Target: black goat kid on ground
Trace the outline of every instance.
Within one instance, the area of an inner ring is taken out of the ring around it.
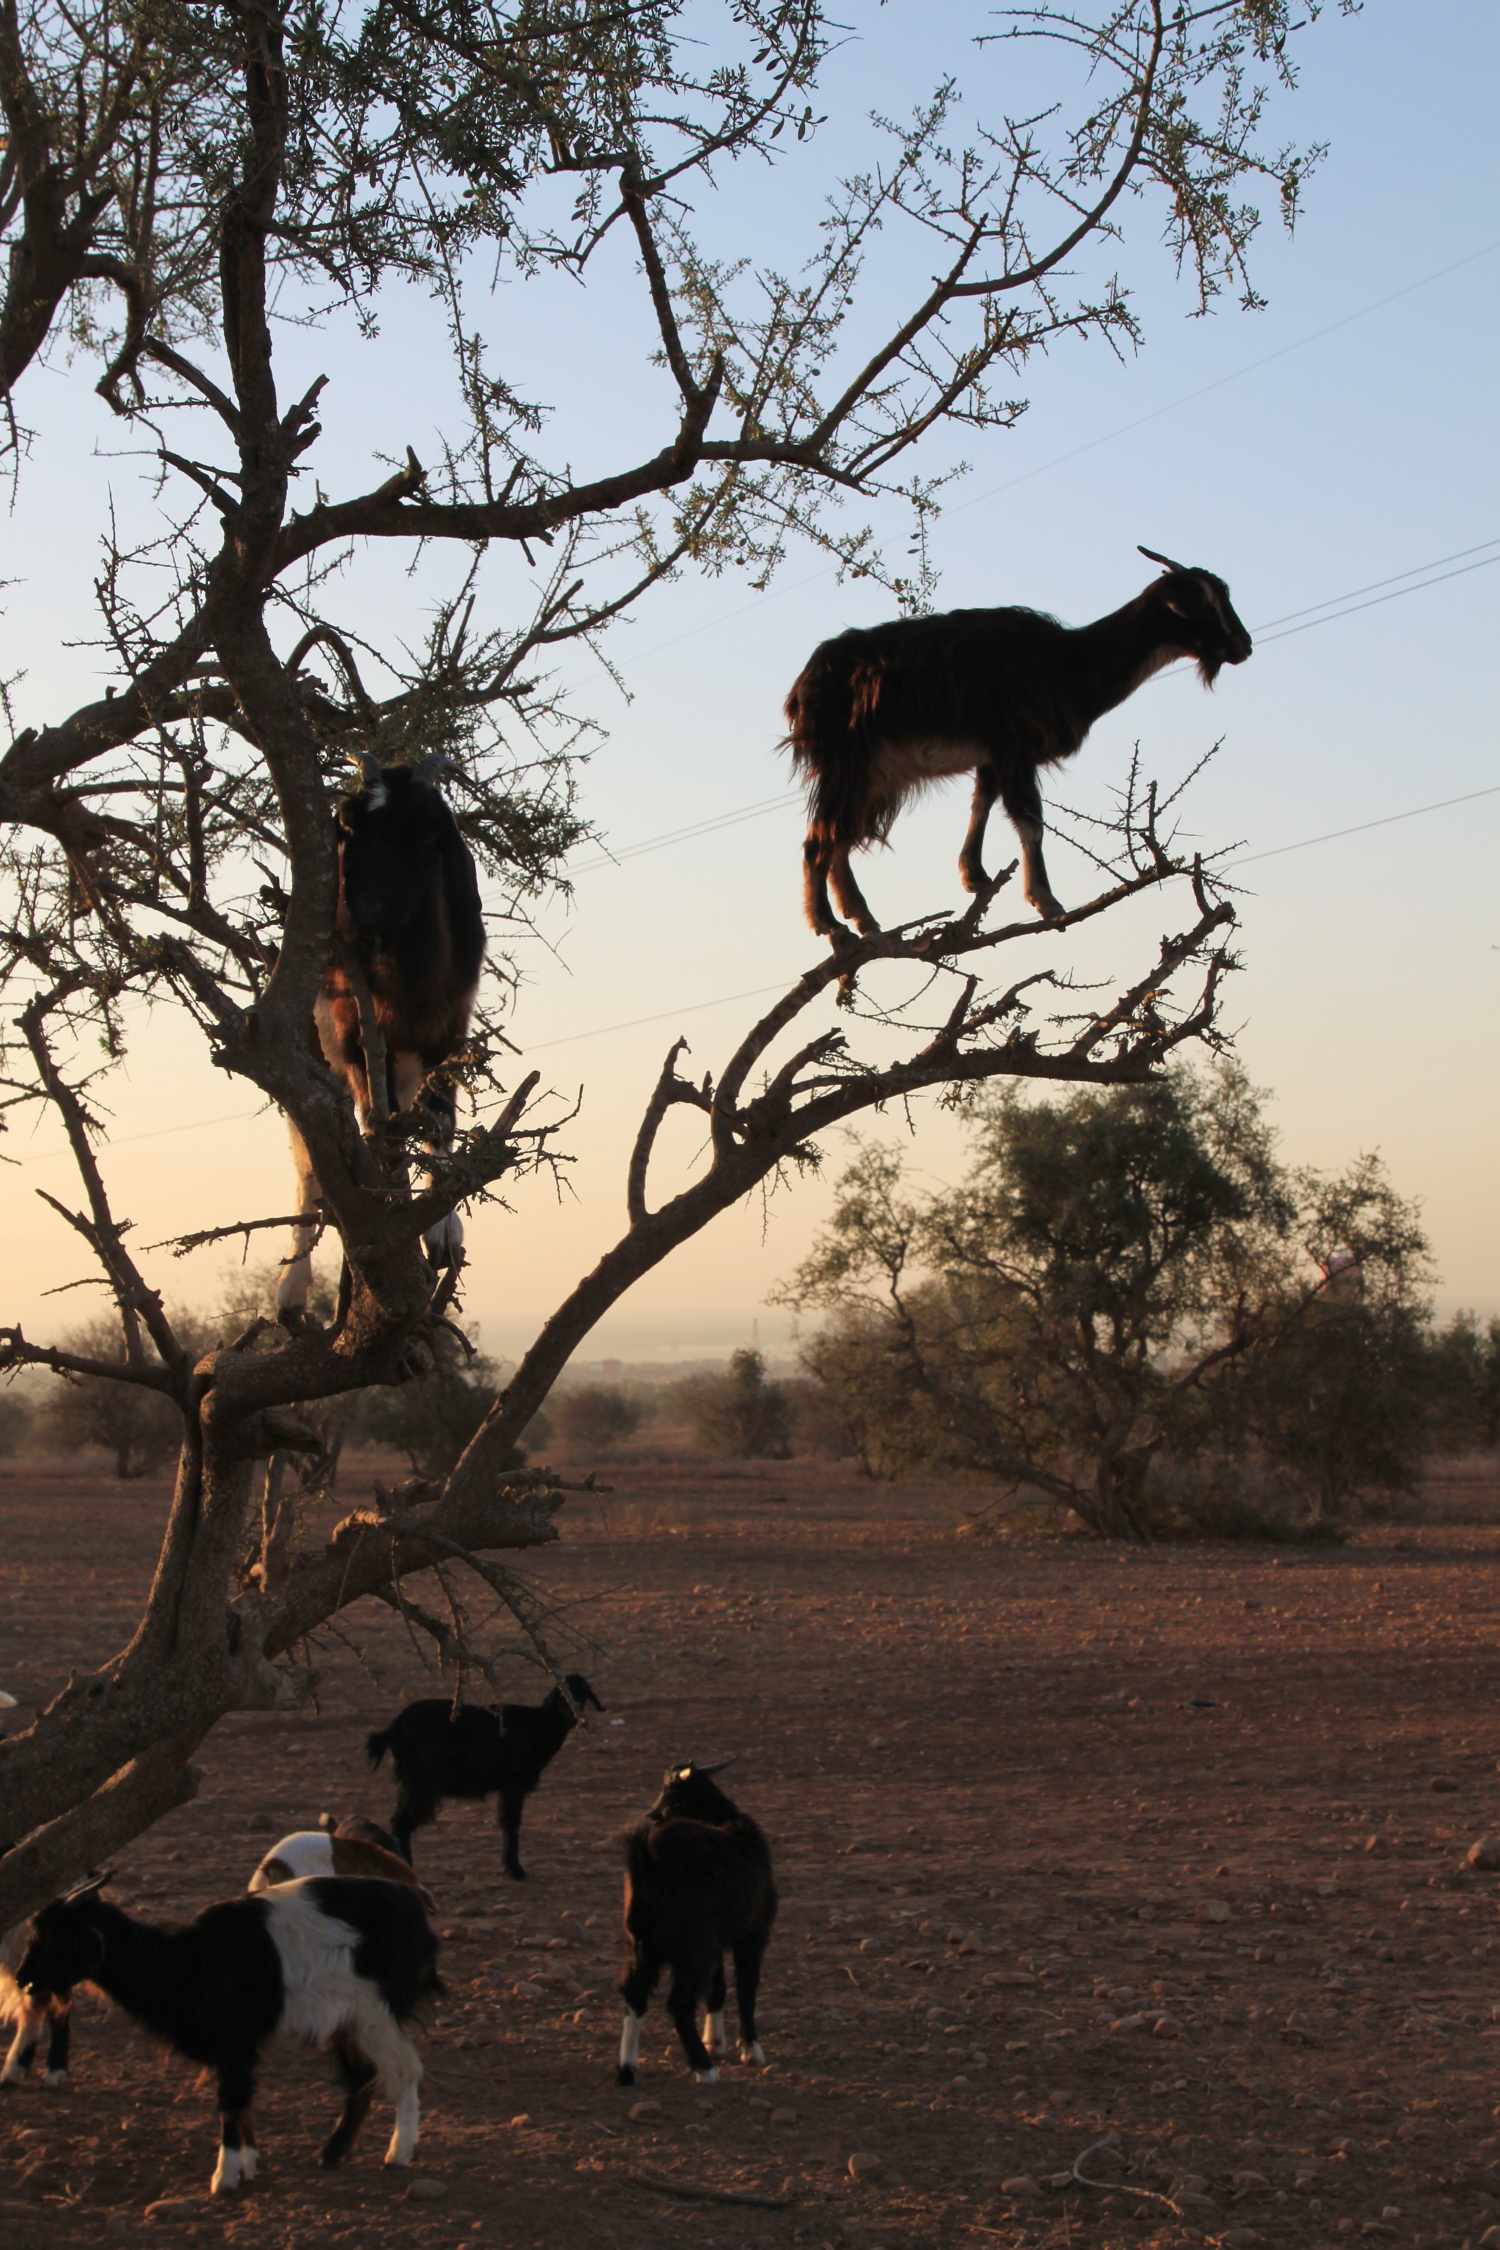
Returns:
[[[635,2084],[643,2015],[664,1967],[672,1971],[667,2006],[689,2066],[702,2084],[717,2081],[717,2062],[726,2052],[723,2023],[726,1994],[725,1950],[733,1955],[742,2062],[763,2064],[754,2013],[762,1965],[778,1906],[767,1839],[755,1821],[738,1809],[710,1778],[724,1766],[687,1766],[668,1771],[660,1794],[644,1821],[626,1837],[624,1928],[631,1955],[619,1988],[627,2008],[616,2082]],[[708,2046],[696,2027],[699,2005],[707,2011]]]
[[[1022,607],[961,610],[848,631],[818,647],[792,689],[785,706],[794,765],[808,787],[810,823],[804,848],[806,915],[814,931],[835,938],[842,930],[829,905],[829,883],[842,913],[864,935],[879,929],[849,867],[851,849],[886,840],[902,806],[914,792],[945,776],[974,771],[973,810],[959,860],[960,880],[970,894],[986,887],[982,855],[987,818],[998,795],[1021,840],[1025,897],[1044,919],[1065,912],[1050,888],[1042,852],[1044,822],[1037,772],[1076,753],[1095,721],[1178,657],[1196,660],[1204,685],[1211,687],[1222,665],[1245,662],[1253,647],[1221,578],[1141,549],[1164,573],[1126,606],[1086,627],[1066,628],[1050,616]]]
[[[374,1769],[389,1749],[398,1782],[398,1797],[389,1828],[409,1862],[413,1831],[432,1822],[444,1798],[480,1799],[498,1791],[497,1817],[504,1834],[504,1867],[513,1880],[526,1879],[517,1853],[523,1804],[589,1704],[602,1713],[604,1707],[583,1674],[566,1675],[567,1696],[555,1686],[539,1707],[505,1703],[497,1709],[454,1705],[447,1699],[422,1699],[406,1705],[386,1729],[367,1736],[367,1752]]]

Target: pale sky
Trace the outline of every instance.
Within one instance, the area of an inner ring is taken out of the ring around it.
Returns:
[[[1066,344],[1027,371],[1031,408],[1015,431],[974,438],[936,537],[941,607],[1022,601],[1080,623],[1128,599],[1149,576],[1138,541],[1222,573],[1259,646],[1209,697],[1179,668],[1102,722],[1053,791],[1073,804],[1102,808],[1138,740],[1146,769],[1170,781],[1222,737],[1187,813],[1205,843],[1244,841],[1245,864],[1241,976],[1227,1009],[1292,1160],[1331,1169],[1378,1148],[1400,1190],[1422,1198],[1447,1307],[1500,1308],[1495,1007],[1500,974],[1495,848],[1500,792],[1494,625],[1500,584],[1496,419],[1500,151],[1493,128],[1500,13],[1476,0],[1401,7],[1374,0],[1355,21],[1328,14],[1308,39],[1288,132],[1331,145],[1291,244],[1266,225],[1254,269],[1268,309],[1195,320],[1145,222],[1117,258],[1147,325],[1138,357]],[[784,693],[818,639],[891,613],[889,597],[837,579],[804,549],[760,599],[727,580],[659,589],[609,645],[631,699],[577,662],[581,699],[608,731],[583,778],[583,805],[620,862],[581,849],[574,899],[544,912],[512,1026],[526,1065],[581,1102],[565,1198],[538,1179],[470,1222],[469,1308],[490,1350],[511,1354],[621,1230],[628,1146],[666,1048],[684,1033],[695,1072],[719,1067],[760,1007],[741,995],[790,982],[820,951],[799,919],[801,815],[778,747]],[[106,489],[129,510],[140,473],[88,383],[44,373],[26,402],[39,432],[7,540],[6,671],[31,667],[17,697],[22,724],[57,715],[93,689],[83,610]],[[113,1087],[107,1177],[139,1240],[289,1207],[281,1124],[207,1064],[194,1032],[159,1013]],[[789,1337],[762,1299],[803,1253],[828,1207],[829,1178],[727,1216],[636,1289],[594,1335],[588,1354],[642,1357]],[[512,285],[494,307],[524,377],[559,400],[557,451],[589,472],[659,443],[670,405],[665,379],[630,360],[636,301],[623,270],[586,295]],[[941,66],[931,29],[965,16],[903,4],[855,11],[856,35],[828,67],[822,103],[834,123],[775,183],[729,183],[725,225],[754,205],[762,247],[781,257],[829,175],[858,148],[857,111],[907,101]],[[290,330],[278,362],[288,392],[332,369],[323,483],[366,481],[370,453],[433,446],[429,329],[405,299],[373,382],[350,347]],[[78,1200],[59,1130],[10,1136],[0,1184],[7,1276],[0,1316],[45,1337],[99,1306],[100,1292],[42,1293],[87,1271],[81,1246],[33,1190]],[[861,877],[885,920],[953,903],[967,791],[957,782],[910,811]],[[434,586],[377,557],[359,582],[365,620],[419,621]],[[933,1179],[954,1177],[963,1159],[955,1129],[929,1107],[918,1114],[914,1161]],[[224,1254],[148,1261],[170,1296],[211,1300]],[[700,840],[633,852],[662,834],[781,798],[777,805]],[[663,1145],[655,1199],[691,1160],[697,1140],[685,1120]],[[1048,856],[1066,904],[1088,895],[1087,869],[1059,843]],[[1368,605],[1322,624],[1300,614],[1348,595]],[[1087,942],[1080,958],[1136,966],[1137,951]],[[1056,960],[1059,941],[1039,932],[1026,967]],[[1147,933],[1178,921],[1151,905]]]

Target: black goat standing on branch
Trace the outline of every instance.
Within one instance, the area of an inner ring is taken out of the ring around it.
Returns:
[[[804,848],[806,915],[813,930],[833,938],[842,930],[829,905],[829,881],[840,909],[862,935],[879,930],[849,866],[851,849],[887,839],[898,813],[912,793],[951,774],[975,772],[972,812],[959,861],[960,880],[970,894],[984,890],[983,845],[989,813],[998,795],[1022,842],[1025,897],[1045,919],[1065,912],[1050,888],[1042,852],[1044,825],[1037,769],[1073,756],[1096,721],[1174,659],[1192,657],[1210,688],[1223,664],[1244,662],[1252,640],[1232,607],[1225,582],[1207,570],[1183,566],[1142,548],[1164,573],[1125,607],[1087,626],[1069,629],[1050,616],[1021,607],[961,610],[848,631],[818,647],[790,691],[785,708],[794,763],[808,787],[810,823]]]
[[[603,1712],[604,1706],[583,1674],[566,1675],[566,1690],[555,1686],[539,1706],[504,1704],[495,1709],[455,1705],[447,1698],[420,1699],[405,1706],[387,1728],[367,1736],[367,1752],[372,1768],[378,1768],[388,1748],[398,1777],[398,1800],[389,1825],[393,1836],[409,1863],[413,1831],[433,1821],[443,1798],[480,1799],[498,1791],[497,1817],[504,1833],[504,1870],[515,1880],[526,1879],[517,1851],[524,1799],[538,1787],[542,1774],[574,1729],[586,1705]]]
[[[316,1032],[325,1059],[350,1088],[362,1128],[413,1106],[429,1075],[459,1051],[467,1032],[485,950],[485,930],[474,861],[435,782],[453,763],[436,753],[414,766],[383,767],[371,753],[360,754],[363,786],[338,807],[339,887],[333,945],[316,1008]],[[278,1308],[300,1314],[308,1298],[319,1188],[307,1149],[293,1127],[299,1219],[278,1292]],[[435,1266],[456,1263],[463,1239],[456,1212],[429,1231],[425,1243]],[[452,1146],[456,1112],[450,1091],[427,1088],[438,1146]]]
[[[635,2084],[642,2020],[663,1966],[673,1975],[667,2005],[689,2066],[700,2083],[717,2082],[717,2061],[724,2055],[725,1949],[733,1954],[742,2062],[764,2064],[754,2015],[762,1964],[778,1906],[769,1848],[761,1828],[726,1796],[710,1778],[732,1760],[704,1768],[690,1764],[667,1771],[661,1792],[644,1821],[627,1836],[624,1919],[630,1957],[620,1988],[626,2007],[616,2082]],[[708,2046],[696,2028],[699,2005],[707,2011]]]

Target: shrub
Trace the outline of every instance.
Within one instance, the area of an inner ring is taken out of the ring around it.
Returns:
[[[678,1388],[678,1402],[697,1446],[703,1451],[741,1458],[789,1458],[793,1408],[782,1384],[766,1381],[763,1357],[758,1351],[743,1349],[733,1353],[727,1374],[707,1374],[687,1378]]]
[[[639,1402],[615,1386],[598,1384],[574,1387],[553,1395],[551,1403],[560,1435],[567,1444],[588,1449],[607,1447],[629,1438],[639,1427],[643,1417]]]

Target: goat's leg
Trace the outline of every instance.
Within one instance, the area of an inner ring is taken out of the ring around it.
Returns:
[[[325,2167],[337,2166],[350,2151],[366,2118],[373,2099],[377,2076],[376,2067],[347,2034],[341,2034],[334,2042],[333,2049],[338,2069],[345,2091],[345,2104],[337,2125],[322,2147],[319,2161]]]
[[[209,2192],[216,2194],[232,2191],[243,2180],[254,2177],[258,2156],[252,2135],[247,2147],[243,2128],[253,2095],[253,2062],[247,2057],[238,2057],[221,2063],[218,2070],[218,2098],[221,2121],[221,2142]]]
[[[726,1977],[722,1952],[716,1961],[706,2003],[707,2012],[705,2042],[716,2062],[723,2059],[726,2053],[726,2044],[724,2028],[724,2012],[726,1996]]]
[[[976,768],[970,820],[958,861],[961,885],[972,896],[988,886],[982,856],[988,818],[999,789],[999,778],[992,766],[984,764]]]
[[[309,1152],[294,1123],[289,1127],[293,1160],[297,1217],[278,1286],[276,1299],[278,1315],[304,1315],[312,1281],[312,1249],[319,1232],[319,1186]]]
[[[47,2090],[60,2090],[67,2085],[71,2034],[71,2001],[61,2004],[53,2015],[43,2085]]]
[[[737,2009],[740,2029],[740,2058],[742,2062],[764,2065],[765,2057],[757,2036],[756,2021],[756,2003],[766,1940],[763,1934],[740,1939],[733,1947]]]
[[[1043,919],[1059,918],[1066,912],[1051,890],[1042,851],[1042,839],[1045,832],[1041,797],[1034,769],[1027,768],[1003,781],[1000,787],[1002,801],[1021,842],[1025,897]]]
[[[504,1839],[503,1863],[506,1872],[513,1880],[526,1880],[526,1873],[519,1860],[519,1833],[526,1792],[518,1789],[502,1789],[497,1807],[497,1822],[502,1828]]]
[[[804,907],[806,920],[816,933],[831,938],[840,934],[840,925],[833,913],[828,894],[828,876],[833,847],[818,827],[809,830],[804,846]]]
[[[658,1966],[650,1963],[643,1954],[636,1953],[618,1989],[627,2006],[621,2040],[616,2078],[617,2084],[629,2086],[635,2085],[642,2025],[646,2008],[657,1981]]]
[[[667,2006],[689,2067],[700,2084],[717,2083],[718,2073],[714,2059],[705,2046],[698,2029],[697,2016],[698,2004],[705,1981],[684,1963],[677,1963],[674,1968]]]
[[[429,1790],[409,1789],[403,1784],[389,1823],[390,1831],[408,1865],[413,1864],[411,1837],[417,1829],[434,1822],[440,1800],[439,1795]]]
[[[829,872],[833,892],[842,913],[859,934],[868,936],[879,933],[880,926],[874,917],[853,874],[850,864],[850,844],[841,841],[833,849]]]
[[[15,2033],[3,2067],[0,2071],[0,2083],[19,2084],[26,2079],[38,2047],[47,2018],[45,2006],[36,2006],[23,1994],[21,1998],[21,2012],[18,2018]]]

